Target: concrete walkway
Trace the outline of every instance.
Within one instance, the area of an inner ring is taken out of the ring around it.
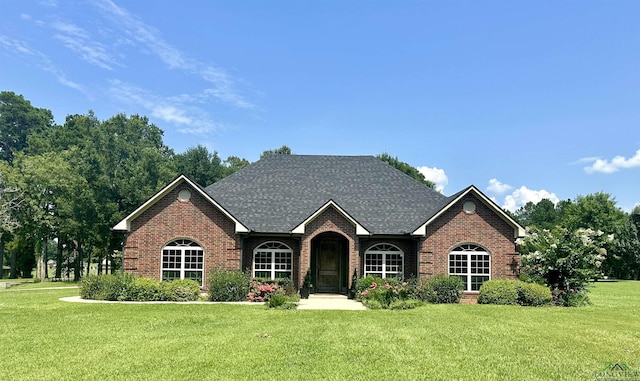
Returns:
[[[298,305],[298,310],[366,310],[366,307],[362,305],[362,303],[349,299],[345,295],[329,294],[311,294],[308,299],[301,299]]]
[[[366,310],[362,303],[348,299],[346,295],[328,294],[313,294],[307,299],[301,299],[297,308],[299,310]],[[232,304],[257,305],[261,305],[264,303],[240,302],[206,302],[202,301],[184,302],[144,302],[122,301],[114,301],[92,300],[83,299],[79,296],[72,296],[58,299],[65,302],[94,303],[111,303],[134,304],[222,304]]]

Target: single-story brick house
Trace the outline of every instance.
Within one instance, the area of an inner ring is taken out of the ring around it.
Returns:
[[[307,271],[311,272],[315,292],[347,293],[354,272],[359,276],[373,274],[385,277],[426,277],[436,274],[453,274],[462,277],[467,293],[476,292],[484,281],[494,278],[516,278],[520,259],[514,240],[524,235],[524,228],[473,185],[448,197],[428,187],[373,156],[271,155],[205,188],[199,186],[185,176],[179,176],[115,226],[114,230],[125,231],[124,271],[165,280],[185,278],[197,279],[205,288],[208,272],[215,268],[249,271],[252,276],[269,278],[290,277],[298,287]]]

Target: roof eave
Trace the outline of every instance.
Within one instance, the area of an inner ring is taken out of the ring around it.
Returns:
[[[165,196],[179,185],[183,183],[187,183],[211,204],[222,212],[227,217],[234,222],[236,233],[248,233],[250,230],[245,226],[230,213],[213,199],[210,195],[205,192],[204,189],[184,175],[180,175],[174,179],[174,180],[151,197],[144,203],[130,214],[114,226],[111,230],[129,232],[131,229],[131,222],[147,210],[159,200]]]

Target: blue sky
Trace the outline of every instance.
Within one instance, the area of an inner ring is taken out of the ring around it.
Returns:
[[[600,191],[609,192],[623,209],[629,212],[640,200],[640,1],[555,1],[539,2],[485,1],[217,1],[1,0],[0,5],[0,90],[22,94],[36,106],[51,109],[60,124],[68,114],[83,114],[92,109],[101,120],[120,112],[145,115],[165,132],[165,143],[178,152],[201,143],[225,158],[232,154],[255,162],[262,151],[286,144],[297,154],[375,155],[385,151],[420,169],[448,196],[473,183],[503,207],[513,210],[529,201],[569,199]]]

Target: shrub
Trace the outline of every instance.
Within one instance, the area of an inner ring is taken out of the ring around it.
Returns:
[[[381,278],[373,276],[367,276],[360,279],[356,282],[356,299],[362,302],[367,308],[374,309],[400,309],[401,304],[406,309],[412,303],[401,303],[413,299],[414,291],[414,283],[404,281],[394,278]]]
[[[125,273],[114,274],[94,275],[85,277],[80,283],[81,298],[88,299],[118,301],[190,301],[197,300],[200,290],[198,282],[191,280],[177,280],[169,282],[163,282],[153,279]]]
[[[380,301],[376,300],[367,299],[363,299],[362,301],[363,305],[369,309],[383,309],[385,308]]]
[[[200,287],[199,283],[193,280],[186,279],[184,280],[176,280],[169,282],[165,282],[162,289],[165,299],[169,301],[193,301],[198,300],[200,292]]]
[[[390,304],[388,308],[394,310],[401,310],[412,309],[422,305],[422,302],[418,300],[414,299],[407,299],[405,300],[395,300]]]
[[[587,295],[588,289],[578,290],[570,289],[566,291],[557,288],[551,291],[552,295],[552,300],[553,304],[557,306],[570,307],[576,307],[585,306],[589,304],[589,300]]]
[[[462,281],[458,276],[437,275],[421,282],[416,291],[417,299],[438,304],[458,303],[461,297],[463,288],[464,287]]]
[[[84,278],[80,283],[80,289],[81,297],[86,299],[105,300],[115,301],[120,300],[127,300],[132,285],[137,276],[126,273],[119,273],[115,274],[91,275]]]
[[[275,281],[264,279],[257,278],[251,280],[249,285],[249,289],[248,300],[252,302],[267,302],[274,295],[278,292],[282,293],[284,296],[286,293],[284,288]]]
[[[512,305],[518,304],[518,288],[516,282],[517,281],[500,279],[493,279],[495,280],[490,280],[483,283],[479,291],[478,302],[480,304],[489,304]]]
[[[525,306],[541,306],[550,304],[552,300],[552,294],[550,289],[546,286],[534,283],[529,283],[518,281],[516,284],[518,295],[518,304]]]
[[[209,290],[209,301],[245,301],[249,292],[249,277],[247,274],[240,271],[229,271],[218,269],[216,269],[210,272],[208,280]]]
[[[267,304],[268,308],[287,309],[295,309],[297,306],[296,302],[299,300],[293,296],[285,294],[284,288],[280,288],[270,296],[266,304]]]
[[[101,291],[103,282],[101,276],[95,275],[89,275],[84,277],[79,284],[80,294],[81,298],[86,299],[97,299],[97,297]]]

